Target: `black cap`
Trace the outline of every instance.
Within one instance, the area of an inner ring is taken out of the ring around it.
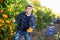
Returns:
[[[31,7],[33,6],[29,4],[25,7],[28,8],[26,7]]]

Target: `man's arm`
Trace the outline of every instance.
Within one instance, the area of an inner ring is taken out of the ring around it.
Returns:
[[[31,26],[34,31],[36,24],[36,19],[34,15]]]
[[[20,19],[20,13],[15,19],[15,23],[19,23],[18,22]]]
[[[14,22],[17,23],[21,20],[22,13],[21,13],[15,18]]]
[[[35,16],[33,17],[31,22],[29,22],[29,28],[27,29],[27,32],[32,32],[35,29],[35,26],[36,26],[36,19]],[[32,22],[32,23],[31,23]]]

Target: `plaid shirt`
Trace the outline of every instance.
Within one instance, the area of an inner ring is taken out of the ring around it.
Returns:
[[[32,29],[35,29],[35,25],[36,19],[34,15],[32,14],[29,16],[26,15],[26,12],[21,12],[23,13],[20,13],[16,19],[16,23],[18,24],[18,29],[22,31],[26,31],[29,27],[32,27]]]

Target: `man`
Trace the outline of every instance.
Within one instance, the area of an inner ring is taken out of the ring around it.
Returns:
[[[15,36],[14,40],[21,40],[21,36],[24,36],[25,40],[31,40],[30,33],[35,29],[35,25],[36,19],[34,15],[33,16],[32,11],[33,9],[31,5],[27,5],[26,8],[26,12],[24,12],[20,13],[18,17],[17,17],[15,22],[19,25],[18,26]]]

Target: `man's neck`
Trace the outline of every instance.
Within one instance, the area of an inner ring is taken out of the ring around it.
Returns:
[[[30,16],[32,14],[30,13],[26,13],[27,16]]]

